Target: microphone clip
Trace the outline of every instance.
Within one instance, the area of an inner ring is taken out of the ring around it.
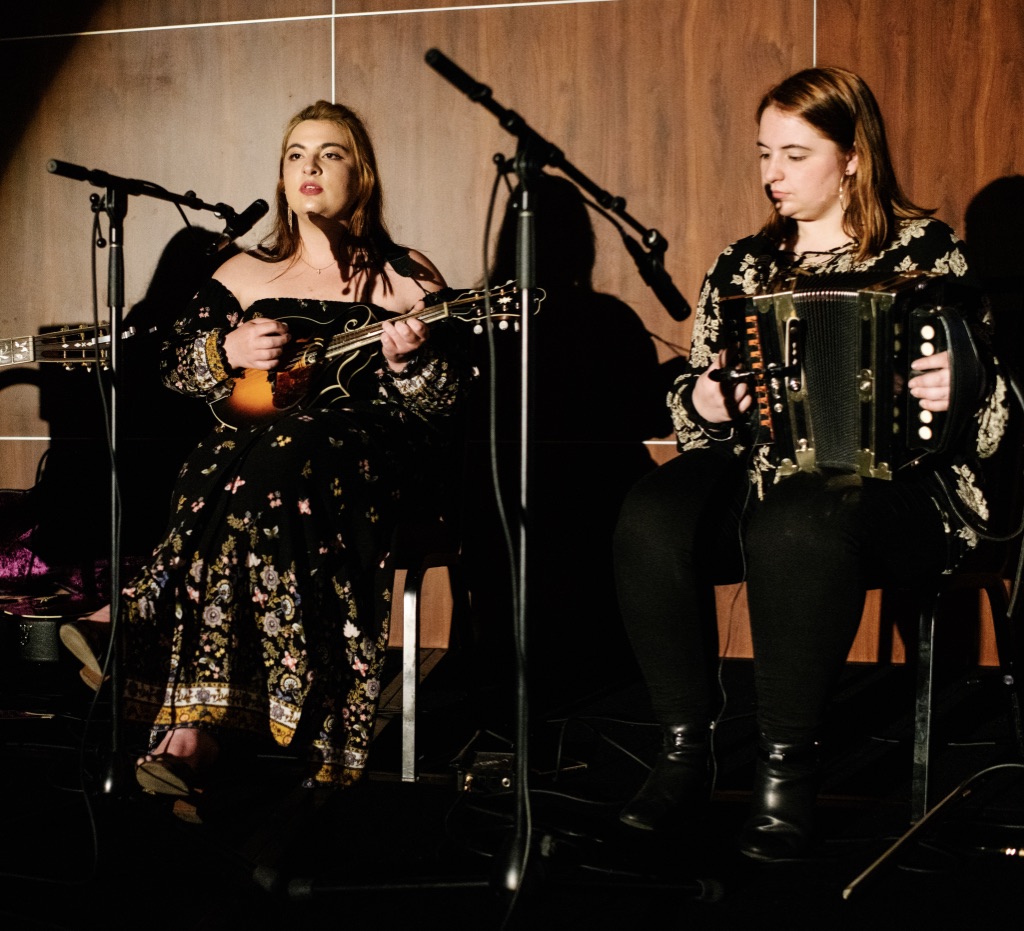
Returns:
[[[224,231],[218,238],[207,250],[207,255],[212,255],[224,249],[234,241],[249,232],[269,210],[269,205],[265,200],[257,199],[240,214],[236,214],[232,208],[224,204],[217,204],[217,215],[226,218]]]

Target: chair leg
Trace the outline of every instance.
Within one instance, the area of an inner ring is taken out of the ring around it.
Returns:
[[[927,813],[929,800],[930,757],[932,734],[932,707],[934,668],[934,640],[938,598],[937,592],[926,595],[920,611],[918,623],[917,668],[914,738],[911,793],[911,822],[916,823]]]
[[[1002,684],[1006,688],[1009,705],[1011,738],[1018,757],[1024,760],[1024,726],[1022,722],[1021,699],[1021,684],[1017,678],[1016,660],[1017,636],[1010,613],[1009,599],[1001,578],[984,585],[992,617]]]
[[[401,781],[414,783],[419,778],[417,758],[418,690],[421,679],[437,661],[434,656],[425,667],[421,657],[422,590],[428,571],[433,568],[443,568],[447,570],[452,597],[452,622],[468,613],[470,606],[470,594],[461,573],[457,558],[447,554],[429,554],[419,561],[415,561],[406,571],[403,595],[403,635],[401,680],[402,692]],[[434,655],[444,651],[430,650]]]
[[[401,778],[403,782],[415,782],[417,778],[416,726],[417,722],[417,696],[419,680],[420,593],[425,571],[418,567],[407,570],[403,598],[402,718],[401,759]]]

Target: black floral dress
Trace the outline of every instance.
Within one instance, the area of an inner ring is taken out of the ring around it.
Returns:
[[[208,399],[221,421],[185,462],[174,491],[168,528],[148,564],[122,592],[125,627],[125,717],[152,726],[152,744],[171,726],[197,726],[264,737],[286,748],[295,740],[313,762],[316,782],[347,786],[362,775],[372,735],[390,619],[389,543],[395,522],[408,497],[413,463],[418,476],[431,455],[442,455],[464,380],[440,338],[432,338],[400,377],[390,374],[375,343],[326,365],[313,392],[317,400],[291,408],[263,425],[248,425],[234,412],[222,418],[237,372],[228,372],[222,350],[224,334],[250,316],[287,317],[293,335],[302,334],[301,320],[314,333],[358,329],[392,314],[361,303],[264,298],[243,313],[233,295],[214,279],[197,296],[165,345],[161,362],[165,384],[179,392]]]

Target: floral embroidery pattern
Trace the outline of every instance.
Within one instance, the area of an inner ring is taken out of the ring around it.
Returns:
[[[390,618],[389,544],[397,506],[402,502],[403,460],[419,466],[411,451],[422,454],[459,399],[463,385],[445,356],[434,350],[414,377],[399,379],[365,364],[359,377],[314,409],[293,411],[269,426],[231,430],[220,425],[192,454],[179,476],[174,519],[148,564],[123,590],[127,635],[133,647],[126,661],[125,715],[154,726],[154,737],[171,725],[208,725],[271,737],[282,746],[291,745],[301,719],[310,738],[307,752],[317,781],[346,786],[361,777],[373,731]],[[176,324],[162,356],[163,378],[170,387],[212,401],[230,389],[221,336],[244,319],[235,299],[217,282],[212,280]],[[351,304],[281,300],[259,309],[343,318]]]
[[[690,370],[678,377],[667,399],[680,451],[717,447],[736,455],[749,455],[749,445],[737,441],[732,425],[707,425],[697,414],[690,399],[697,376],[712,362],[721,347],[722,318],[721,303],[727,296],[760,294],[780,271],[783,254],[772,250],[761,236],[753,236],[728,246],[714,262],[702,285],[692,332]],[[852,247],[837,252],[820,263],[801,268],[811,275],[890,270],[897,273],[921,270],[962,277],[969,271],[960,241],[947,225],[932,219],[903,220],[893,242],[878,255],[860,263],[854,260]],[[977,416],[972,454],[980,460],[994,455],[1007,429],[1008,411],[1005,380],[996,371],[989,384],[989,394]],[[981,520],[988,518],[988,508],[977,471],[961,464],[952,485],[959,500]],[[750,478],[759,496],[778,479],[775,465],[766,447],[759,447],[750,461]],[[957,524],[954,532],[970,547],[976,545],[977,534]]]

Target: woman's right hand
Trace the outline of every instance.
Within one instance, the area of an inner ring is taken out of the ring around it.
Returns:
[[[285,346],[291,338],[286,323],[274,319],[259,317],[244,322],[226,334],[224,340],[224,349],[230,368],[271,370],[277,366]]]
[[[700,376],[695,384],[692,399],[694,407],[698,414],[710,423],[722,423],[730,421],[747,411],[753,402],[753,396],[746,381],[731,382],[727,381],[717,381],[711,377],[711,372],[724,368],[728,363],[728,350],[722,350],[707,369]]]

